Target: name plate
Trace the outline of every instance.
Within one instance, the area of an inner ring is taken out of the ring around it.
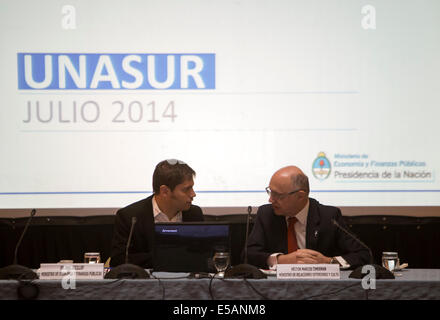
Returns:
[[[70,264],[56,263],[52,264],[46,263],[48,264],[40,264],[40,268],[37,270],[37,274],[39,277],[39,279],[48,280],[60,280],[66,277],[74,278],[78,280],[89,280],[104,279],[104,264],[102,263],[95,264],[81,263],[68,263]]]
[[[277,279],[340,279],[340,270],[338,264],[277,264]]]

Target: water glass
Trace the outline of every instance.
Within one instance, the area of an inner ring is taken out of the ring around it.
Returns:
[[[399,268],[400,263],[397,252],[383,252],[382,257],[382,266],[392,272],[397,269]]]
[[[216,252],[214,255],[213,260],[214,266],[216,269],[219,277],[224,277],[224,272],[226,271],[230,264],[230,257],[229,252]]]
[[[84,263],[92,264],[99,263],[100,263],[101,259],[100,257],[100,253],[98,252],[86,252],[84,255]]]

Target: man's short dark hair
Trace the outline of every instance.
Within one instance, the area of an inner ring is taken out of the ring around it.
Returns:
[[[184,162],[179,160],[173,159],[169,159],[159,162],[154,170],[153,177],[153,191],[156,195],[160,193],[160,186],[163,185],[169,187],[172,192],[177,185],[182,183],[187,180],[192,179],[196,175],[195,171]]]

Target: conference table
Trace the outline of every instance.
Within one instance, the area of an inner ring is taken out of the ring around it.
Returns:
[[[440,269],[404,269],[396,274],[396,279],[376,280],[374,289],[364,290],[361,279],[348,278],[351,271],[341,271],[340,279],[332,280],[277,279],[275,275],[270,275],[265,279],[224,279],[215,277],[197,278],[191,278],[187,273],[167,273],[163,272],[153,273],[153,277],[149,279],[112,279],[90,280],[76,280],[74,288],[64,289],[60,280],[33,280],[32,284],[38,287],[38,300],[366,300],[440,300]],[[14,300],[18,298],[17,289],[20,284],[17,280],[1,280],[0,285],[0,300]]]

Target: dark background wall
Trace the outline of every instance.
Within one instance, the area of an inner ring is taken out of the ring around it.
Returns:
[[[54,263],[64,259],[74,260],[82,263],[84,252],[100,252],[104,263],[110,255],[113,232],[114,215],[111,216],[63,217],[35,217],[24,238],[18,254],[18,263],[33,268],[38,268],[41,263]],[[410,268],[440,268],[440,217],[376,216],[369,216],[344,216],[348,228],[372,249],[374,257],[376,263],[380,264],[382,251],[398,251],[401,263],[408,262]],[[1,218],[0,223],[0,268],[13,262],[14,249],[26,222],[27,218]],[[233,265],[240,263],[240,254],[244,246],[246,225],[246,215],[205,215],[206,220],[227,222],[231,224],[231,241],[232,261]]]

